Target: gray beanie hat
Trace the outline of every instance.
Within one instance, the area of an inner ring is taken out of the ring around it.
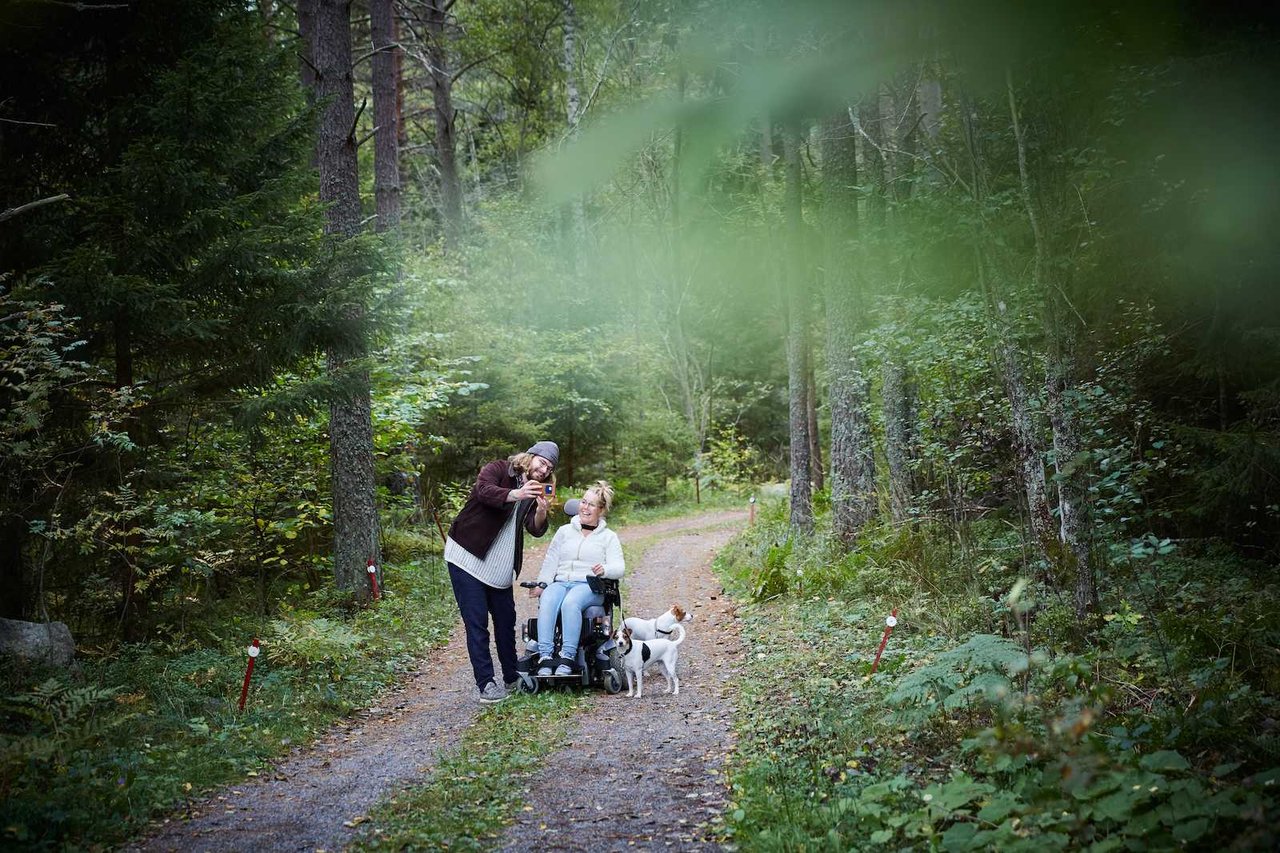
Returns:
[[[556,442],[545,440],[536,443],[527,450],[528,453],[539,456],[549,461],[554,468],[558,464],[559,456],[559,450]]]

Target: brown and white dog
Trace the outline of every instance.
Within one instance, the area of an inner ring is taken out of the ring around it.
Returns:
[[[669,610],[654,619],[648,619],[637,617],[629,617],[624,620],[624,627],[630,629],[634,640],[646,640],[664,638],[669,639],[674,627],[679,623],[691,621],[693,617],[692,613],[688,613],[678,604],[672,604]]]
[[[641,640],[634,638],[632,630],[624,627],[618,640],[623,658],[623,665],[628,685],[628,696],[642,697],[643,672],[647,668],[659,663],[667,682],[667,693],[679,694],[679,680],[676,672],[679,648],[685,637],[685,628],[677,622],[673,629],[680,631],[677,639],[659,639]]]

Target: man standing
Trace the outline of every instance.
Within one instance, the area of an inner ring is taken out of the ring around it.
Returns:
[[[468,652],[476,681],[479,701],[489,703],[503,700],[517,680],[515,634],[516,613],[512,586],[521,566],[524,530],[539,538],[546,532],[549,497],[545,492],[559,455],[557,444],[545,440],[505,460],[496,460],[483,466],[466,503],[450,527],[444,552],[454,593],[466,630]],[[495,642],[504,683],[496,681],[489,642],[489,620],[493,621]]]

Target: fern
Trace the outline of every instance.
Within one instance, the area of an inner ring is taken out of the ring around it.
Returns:
[[[271,660],[281,664],[305,669],[321,664],[342,669],[346,661],[354,656],[364,637],[343,623],[321,617],[309,619],[286,619],[274,620],[271,624],[267,647]]]
[[[889,697],[891,702],[903,707],[900,715],[906,720],[916,722],[929,717],[941,710],[953,710],[997,697],[1011,689],[1010,677],[1024,671],[1028,664],[1027,654],[1013,641],[997,636],[979,633],[964,644],[941,654],[935,661],[906,675]]]
[[[69,757],[78,751],[92,747],[111,729],[127,719],[117,714],[100,713],[104,704],[110,701],[117,691],[94,686],[74,687],[50,678],[26,692],[0,701],[0,711],[10,724],[5,727],[12,730],[21,727],[13,724],[19,719],[25,720],[25,731],[19,734],[0,734],[0,776],[6,787],[17,777],[36,768],[65,765]]]

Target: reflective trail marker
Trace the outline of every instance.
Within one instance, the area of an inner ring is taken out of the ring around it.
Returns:
[[[756,507],[756,498],[753,494],[749,500],[749,525],[754,525],[755,521]]]
[[[885,622],[886,626],[871,670],[871,674],[875,673],[890,635],[897,622],[896,617],[899,609],[895,607],[890,616],[886,618]]]
[[[258,638],[255,637],[252,641],[251,645],[247,648],[248,662],[238,706],[239,710],[243,711],[245,705],[248,689],[256,658],[260,653],[260,646]]]
[[[380,591],[377,579],[377,569],[374,561],[371,557],[368,561],[367,569],[372,589],[372,599],[377,602],[380,598]]]

